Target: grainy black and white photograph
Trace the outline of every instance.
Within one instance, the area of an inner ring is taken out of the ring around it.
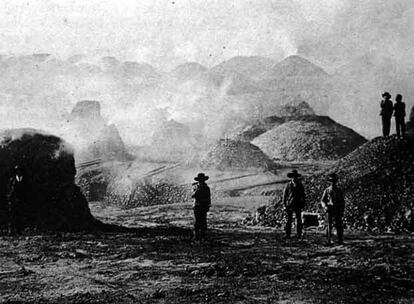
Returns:
[[[0,304],[205,303],[354,304],[414,304],[414,1],[406,0],[60,0],[0,0]]]

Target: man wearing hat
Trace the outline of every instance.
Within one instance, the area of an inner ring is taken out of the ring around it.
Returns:
[[[193,193],[192,198],[196,199],[194,203],[195,227],[195,238],[200,241],[204,239],[206,234],[207,226],[207,213],[211,205],[210,189],[206,183],[206,181],[210,178],[203,173],[200,173],[193,179],[197,181],[196,183],[193,183]]]
[[[287,177],[291,179],[289,183],[285,187],[283,194],[283,202],[286,209],[287,215],[287,221],[285,229],[286,237],[289,238],[291,233],[291,229],[292,223],[293,213],[295,213],[297,226],[297,236],[298,238],[302,236],[302,223],[301,214],[302,210],[305,206],[305,193],[304,188],[302,184],[298,178],[302,176],[295,170],[293,170],[287,174]]]
[[[404,138],[405,136],[405,118],[406,114],[405,109],[405,104],[402,100],[402,96],[401,94],[397,94],[396,99],[395,97],[396,102],[394,105],[394,112],[396,128],[396,133],[398,138]]]
[[[383,99],[380,104],[381,108],[380,116],[382,116],[382,124],[383,136],[385,137],[389,136],[390,132],[391,118],[392,118],[393,110],[393,104],[391,100],[391,96],[388,92],[384,92],[382,95]]]
[[[322,207],[327,211],[328,221],[328,245],[331,245],[333,222],[334,220],[339,244],[343,244],[343,218],[345,206],[344,196],[342,191],[337,185],[338,178],[336,174],[333,173],[328,176],[328,181],[330,184],[325,190],[322,196],[321,203]]]

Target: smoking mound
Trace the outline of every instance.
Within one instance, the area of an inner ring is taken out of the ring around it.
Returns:
[[[52,230],[71,231],[86,229],[94,223],[94,219],[90,212],[87,202],[79,187],[75,185],[74,179],[76,172],[73,151],[70,145],[60,138],[34,129],[10,129],[0,132],[0,227],[6,226],[9,220],[7,192],[9,180],[14,175],[13,170],[16,165],[22,169],[24,188],[23,200],[19,201],[18,205],[14,206],[17,210],[17,222],[22,229],[27,227]]]

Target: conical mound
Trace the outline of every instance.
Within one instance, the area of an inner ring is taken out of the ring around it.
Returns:
[[[336,160],[346,155],[365,142],[364,138],[352,130],[337,123],[328,117],[322,116],[314,116],[305,116],[291,120],[279,125],[264,133],[255,138],[251,143],[257,146],[268,156],[272,159],[288,161],[308,161],[313,160],[317,161]]]
[[[214,146],[210,150],[205,156],[202,161],[202,166],[205,168],[212,168],[220,170],[247,169],[257,169],[265,171],[274,169],[274,164],[259,148],[252,144],[247,142],[222,139]]]
[[[86,200],[79,188],[74,182],[76,172],[72,148],[60,138],[32,129],[13,129],[0,132],[0,228],[13,221],[19,230],[28,227],[68,231],[85,229],[93,225],[94,219],[91,214]],[[12,182],[16,177],[14,169],[18,165],[21,169],[21,178],[19,186],[11,186]]]

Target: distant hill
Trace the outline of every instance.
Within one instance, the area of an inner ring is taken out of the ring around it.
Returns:
[[[122,71],[122,75],[128,78],[136,78],[138,77],[143,79],[152,80],[159,80],[161,76],[155,69],[154,67],[147,63],[141,63],[130,61],[126,61],[124,62],[123,62],[121,67]]]
[[[189,62],[180,65],[176,67],[171,71],[170,76],[174,78],[175,80],[180,81],[184,81],[197,79],[203,76],[208,70],[209,69],[200,64],[196,62]]]
[[[276,119],[269,124],[274,124],[273,128],[258,136],[251,141],[255,145],[259,147],[262,151],[272,159],[288,161],[322,161],[338,159],[346,155],[365,142],[365,139],[351,129],[341,125],[326,116],[308,115],[288,118],[281,121]]]
[[[99,101],[88,100],[77,102],[68,119],[68,129],[67,134],[71,137],[71,141],[75,147],[75,156],[77,162],[89,161],[98,158],[105,160],[111,159],[122,160],[127,160],[129,156],[118,130],[114,124],[108,125],[102,117],[100,111],[101,109]]]
[[[230,77],[239,74],[247,76],[252,80],[256,81],[262,78],[262,76],[271,71],[273,66],[277,63],[271,59],[258,56],[238,56],[230,59],[219,64],[215,66],[210,69],[210,73],[214,79],[218,81],[222,81],[226,77]]]
[[[322,68],[312,63],[308,60],[297,55],[293,55],[286,58],[282,61],[274,65],[268,73],[265,78],[270,79],[284,79],[290,77],[327,77],[328,75]]]

